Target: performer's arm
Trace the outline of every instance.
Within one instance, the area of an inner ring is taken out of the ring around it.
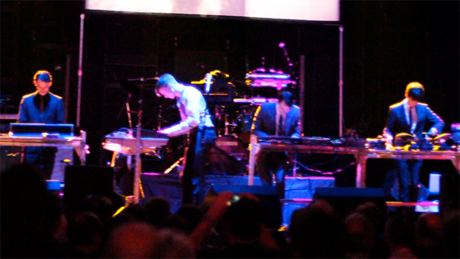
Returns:
[[[169,137],[173,137],[185,134],[189,132],[192,128],[197,127],[200,121],[200,98],[189,98],[186,104],[184,113],[188,116],[182,121],[178,123],[172,125],[166,128],[159,130],[158,133],[165,134]]]
[[[263,115],[262,106],[259,106],[256,111],[254,117],[252,127],[252,133],[257,136],[260,137],[265,137],[269,135],[261,130],[264,128],[264,119],[263,121],[264,116]]]
[[[428,134],[433,135],[439,134],[441,133],[443,129],[445,124],[443,120],[434,112],[428,107],[427,108],[427,120],[432,123],[433,123],[433,125],[428,132]]]
[[[25,100],[23,97],[20,104],[19,117],[18,122],[28,122],[28,113],[27,106],[25,104]]]
[[[64,123],[65,117],[65,109],[64,104],[62,100],[63,99],[59,99],[58,105],[56,113],[56,123]]]
[[[386,140],[386,141],[388,144],[392,144],[393,143],[394,135],[392,131],[393,131],[396,121],[396,115],[394,111],[390,108],[388,113],[388,117],[387,121],[386,126],[383,131],[383,135]]]
[[[295,130],[293,134],[291,134],[291,137],[294,138],[300,138],[301,134],[301,128],[300,113],[300,109],[299,112],[299,116],[296,116],[296,118],[295,122],[293,126],[295,127]]]
[[[190,239],[194,248],[198,250],[202,249],[205,240],[208,236],[213,228],[218,222],[224,214],[229,208],[229,203],[233,199],[234,194],[230,192],[222,192],[216,197],[214,199],[208,210],[201,221],[198,225],[193,231],[190,236]]]

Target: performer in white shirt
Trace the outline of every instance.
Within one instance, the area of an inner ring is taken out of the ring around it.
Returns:
[[[215,129],[208,111],[206,102],[202,93],[196,88],[192,86],[187,86],[180,83],[170,74],[164,74],[159,79],[155,89],[157,96],[164,97],[170,99],[177,99],[177,106],[180,112],[181,117],[181,121],[166,128],[160,129],[158,132],[172,137],[189,134],[190,141],[186,152],[186,161],[182,178],[182,185],[183,189],[182,200],[182,204],[188,204],[192,203],[198,205],[202,202],[206,194],[204,187],[204,168],[207,151],[213,144],[216,137]]]

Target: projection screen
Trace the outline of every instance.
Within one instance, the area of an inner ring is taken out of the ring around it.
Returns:
[[[204,16],[225,16],[255,18],[292,20],[315,21],[328,21],[330,22],[339,21],[340,17],[339,10],[339,0],[86,0],[86,10],[120,12],[141,13],[164,14],[178,14]]]

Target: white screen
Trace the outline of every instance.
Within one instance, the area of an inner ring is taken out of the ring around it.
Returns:
[[[339,21],[339,0],[86,0],[86,9],[91,10],[123,12],[146,13],[180,14],[201,15],[231,16],[255,18],[280,19],[316,21]]]

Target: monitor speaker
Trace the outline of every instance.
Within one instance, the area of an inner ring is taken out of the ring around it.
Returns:
[[[123,198],[115,193],[113,189],[113,167],[91,166],[66,166],[65,171],[64,202],[64,207],[67,213],[71,214],[82,210],[85,202],[88,196],[103,196],[111,199],[115,206],[122,206],[124,202]]]
[[[345,217],[355,210],[358,206],[366,202],[372,202],[376,204],[386,216],[387,208],[386,201],[391,199],[388,195],[383,188],[362,188],[340,187],[317,187],[314,197],[316,199],[321,199],[327,201],[334,209],[336,213],[344,217]]]

